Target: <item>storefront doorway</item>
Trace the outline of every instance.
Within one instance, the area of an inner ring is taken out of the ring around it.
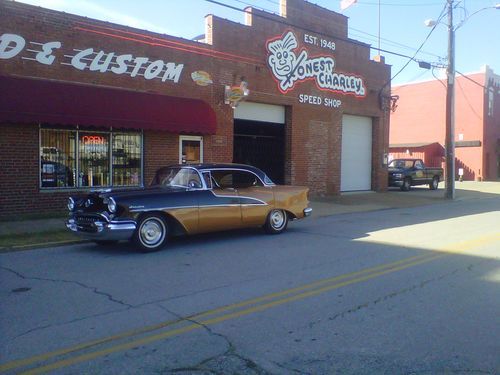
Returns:
[[[235,109],[234,124],[233,162],[237,163],[250,164],[263,170],[275,183],[284,184],[285,144],[284,107],[255,103],[243,103]]]
[[[179,164],[197,164],[203,162],[203,137],[199,136],[179,136]]]

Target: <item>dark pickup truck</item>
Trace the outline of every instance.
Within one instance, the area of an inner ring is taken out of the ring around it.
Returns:
[[[389,186],[396,187],[400,187],[401,190],[406,191],[410,190],[411,186],[428,184],[431,190],[436,190],[440,181],[443,179],[443,168],[426,168],[423,161],[419,159],[395,159],[390,162],[388,167],[389,177]]]

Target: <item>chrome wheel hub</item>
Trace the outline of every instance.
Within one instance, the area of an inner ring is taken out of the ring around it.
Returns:
[[[140,232],[140,236],[143,243],[150,246],[155,244],[161,241],[164,235],[165,229],[160,221],[154,220],[146,220],[141,227]]]
[[[285,219],[284,215],[282,211],[274,211],[271,215],[270,221],[273,228],[278,229],[282,227],[285,221]]]

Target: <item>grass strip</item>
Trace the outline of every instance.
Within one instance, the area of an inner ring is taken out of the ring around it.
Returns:
[[[43,232],[32,233],[12,234],[0,236],[0,251],[11,250],[38,245],[42,246],[47,244],[74,241],[79,239],[76,236],[65,229],[55,230]]]

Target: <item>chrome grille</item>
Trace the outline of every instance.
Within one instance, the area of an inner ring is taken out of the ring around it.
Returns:
[[[101,221],[104,219],[100,217],[93,215],[79,215],[75,217],[75,219],[76,223],[82,225],[91,225],[95,223],[97,221]]]

